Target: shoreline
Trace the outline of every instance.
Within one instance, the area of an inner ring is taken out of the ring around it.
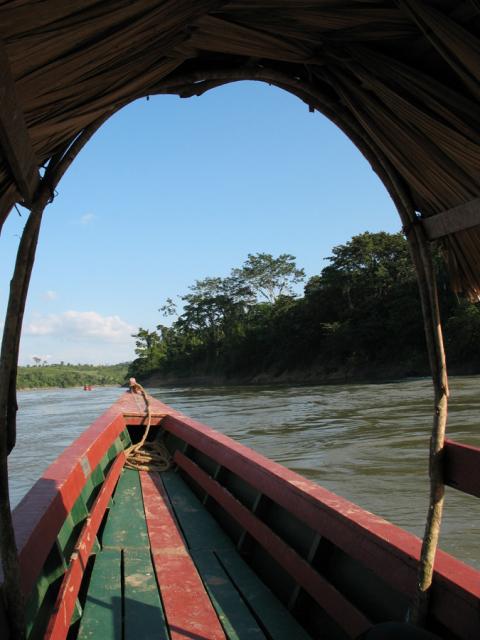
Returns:
[[[216,374],[184,376],[166,376],[159,374],[153,374],[145,378],[141,382],[144,387],[157,388],[169,386],[184,387],[222,387],[246,386],[251,387],[272,386],[339,385],[372,384],[385,384],[417,379],[431,379],[431,374],[428,369],[410,370],[403,368],[390,367],[383,369],[377,369],[376,374],[369,371],[360,372],[335,371],[328,374],[317,372],[292,371],[277,375],[266,372],[250,377],[229,377],[224,375]],[[480,371],[473,368],[452,367],[448,377],[473,376],[480,375]]]
[[[272,370],[263,371],[253,375],[233,376],[217,373],[185,376],[165,375],[154,373],[144,379],[142,385],[151,387],[168,385],[183,386],[252,386],[317,385],[354,384],[375,384],[401,380],[408,378],[422,378],[430,375],[429,368],[405,363],[361,367],[345,366],[336,368],[330,367],[315,366],[305,369],[293,369],[280,372]]]
[[[211,374],[184,376],[166,376],[156,373],[149,376],[140,381],[144,387],[157,388],[173,386],[178,387],[228,387],[243,386],[252,387],[275,386],[295,386],[385,384],[418,379],[431,379],[431,373],[427,370],[421,370],[409,371],[403,368],[390,367],[383,369],[377,369],[376,374],[358,371],[350,373],[345,371],[336,371],[328,374],[316,372],[294,371],[285,372],[278,375],[266,372],[249,377],[230,377],[218,374]],[[77,389],[82,389],[84,385],[73,385],[71,386],[51,386],[17,387],[17,392]],[[475,376],[480,375],[480,371],[472,367],[452,367],[449,373],[449,378]],[[126,382],[122,384],[99,384],[93,385],[93,391],[98,388],[129,388]]]
[[[78,389],[83,389],[83,385],[74,385],[70,386],[51,386],[21,387],[17,387],[16,391],[34,391],[55,390]],[[92,390],[99,388],[121,388],[125,386],[121,384],[107,384],[105,385],[97,384],[92,386]]]

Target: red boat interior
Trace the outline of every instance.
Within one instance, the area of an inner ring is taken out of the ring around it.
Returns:
[[[125,450],[144,433],[145,409],[141,396],[127,392],[51,465],[14,512],[24,592],[28,594],[28,638],[136,638],[194,639],[243,638],[356,638],[378,623],[404,620],[415,585],[420,541],[410,534],[365,511],[241,445],[151,399],[151,441],[161,441],[171,454],[172,466],[163,473],[126,468]],[[440,551],[437,558],[429,624],[431,631],[443,638],[474,638],[479,627],[480,573]]]

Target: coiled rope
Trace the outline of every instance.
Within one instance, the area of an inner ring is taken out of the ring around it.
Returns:
[[[126,460],[125,465],[127,468],[145,471],[153,471],[162,472],[168,470],[172,463],[170,454],[164,443],[158,438],[150,442],[146,442],[151,426],[151,411],[150,400],[141,384],[136,382],[135,378],[130,378],[130,392],[141,394],[144,400],[146,409],[146,425],[144,433],[140,441],[125,450]]]

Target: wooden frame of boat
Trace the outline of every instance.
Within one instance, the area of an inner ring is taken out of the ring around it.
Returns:
[[[164,473],[125,470],[125,447],[140,438],[146,414],[138,395],[127,393],[96,420],[45,472],[13,512],[21,569],[22,588],[27,597],[28,637],[55,640],[63,638],[179,638],[355,638],[379,622],[404,620],[414,591],[421,540],[185,415],[151,398],[152,439],[162,438],[173,457],[174,469]],[[480,572],[439,551],[436,560],[428,624],[429,629],[444,638],[477,639],[480,628]],[[480,490],[476,469],[480,460],[480,449],[447,442],[447,484],[478,497]],[[126,496],[119,494],[121,482],[130,483]],[[9,634],[0,614],[0,629]]]

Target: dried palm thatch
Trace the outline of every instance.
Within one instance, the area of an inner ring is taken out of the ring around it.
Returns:
[[[38,185],[38,168],[64,149],[92,122],[142,96],[160,93],[173,93],[185,97],[197,95],[222,84],[241,79],[261,80],[290,91],[337,123],[367,157],[396,201],[399,196],[395,184],[400,183],[411,200],[410,224],[427,218],[431,224],[424,227],[431,238],[440,236],[455,289],[477,300],[480,292],[480,226],[479,202],[480,188],[479,78],[480,74],[480,3],[476,0],[234,0],[73,0],[69,2],[12,0],[0,4],[0,80],[11,99],[3,99],[0,109],[1,148],[0,169],[0,225],[15,201],[29,201]],[[453,208],[453,214],[438,215]]]
[[[448,386],[440,322],[428,240],[441,241],[455,290],[474,300],[480,299],[480,113],[480,0],[69,0],[9,0],[0,4],[0,229],[15,202],[23,202],[32,210],[22,238],[13,280],[0,361],[0,508],[3,522],[0,537],[11,626],[17,638],[25,637],[14,536],[9,512],[6,455],[14,444],[16,403],[15,384],[21,322],[41,216],[52,191],[81,148],[108,117],[135,99],[154,94],[174,94],[187,98],[237,80],[261,80],[290,92],[335,122],[368,159],[395,202],[410,243],[418,277],[435,392],[434,423],[430,454],[431,498],[412,617],[420,623],[425,617],[443,503],[442,454],[447,413]],[[48,167],[42,178],[38,167]]]

